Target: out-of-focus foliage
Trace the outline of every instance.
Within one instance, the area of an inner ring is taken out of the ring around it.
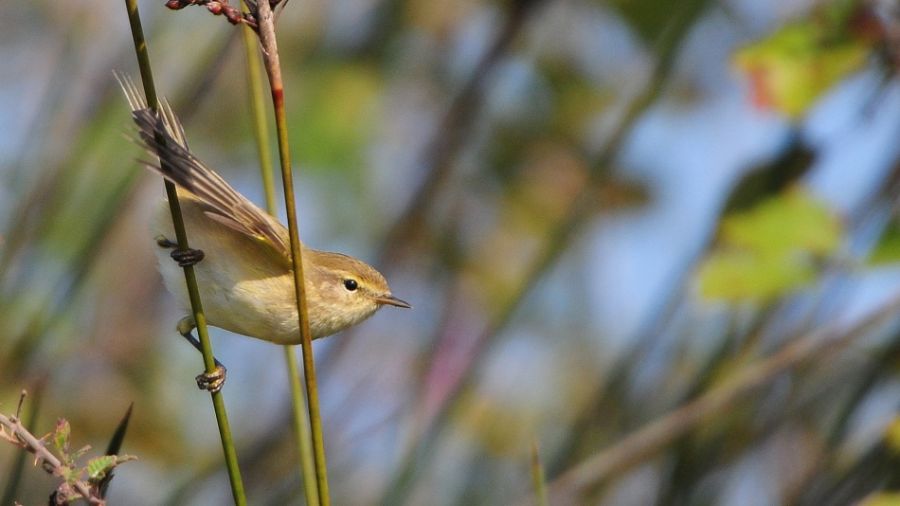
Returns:
[[[390,120],[379,116],[377,100],[383,84],[378,82],[381,76],[370,65],[351,65],[325,66],[306,76],[301,87],[298,91],[297,110],[292,112],[301,126],[309,124],[310,128],[295,128],[293,142],[311,168],[340,168],[347,169],[359,166],[363,162],[362,153],[366,139],[370,138],[375,127],[380,122]]]
[[[819,263],[837,250],[842,237],[840,222],[826,206],[801,189],[792,188],[748,210],[724,217],[715,249],[699,269],[701,289],[705,296],[733,300],[767,300],[784,295],[815,280]]]
[[[892,264],[900,261],[900,223],[896,220],[891,220],[883,232],[879,241],[870,254],[869,261],[872,265],[877,265]]]
[[[750,80],[755,103],[761,107],[777,109],[792,118],[799,118],[818,98],[835,84],[861,68],[871,54],[879,34],[868,33],[878,26],[862,18],[873,15],[858,2],[842,0],[825,3],[812,17],[789,23],[763,39],[740,50],[735,56],[735,64]]]
[[[875,494],[870,497],[860,502],[860,506],[900,506],[900,492],[888,492]]]

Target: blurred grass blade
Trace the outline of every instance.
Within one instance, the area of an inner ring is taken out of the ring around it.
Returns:
[[[531,476],[534,489],[536,505],[541,506],[549,506],[547,493],[545,472],[540,458],[538,445],[536,440],[532,440],[531,449]]]
[[[122,443],[124,439],[133,409],[133,401],[129,406],[125,414],[119,423],[106,449],[105,455],[117,455],[120,451]]]
[[[120,421],[107,446],[105,455],[109,456],[118,455],[125,437],[132,413],[134,403],[131,402],[124,416]],[[110,483],[115,472],[110,471],[102,480],[99,487],[101,497],[105,498]]]

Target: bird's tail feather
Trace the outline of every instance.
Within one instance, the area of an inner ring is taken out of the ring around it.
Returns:
[[[149,152],[157,156],[160,163],[143,162],[146,167],[158,173],[171,182],[195,195],[213,209],[208,213],[210,217],[223,224],[259,240],[269,243],[289,259],[287,241],[265,213],[235,190],[215,172],[198,159],[188,148],[183,127],[167,102],[163,101],[158,113],[149,108],[132,80],[126,75],[117,73],[116,77],[132,110],[132,117],[138,127],[139,143]]]

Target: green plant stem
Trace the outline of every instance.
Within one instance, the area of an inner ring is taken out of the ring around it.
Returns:
[[[239,506],[247,505],[233,440],[221,391],[211,392],[211,396],[221,439],[234,501]],[[158,109],[158,101],[154,84],[147,45],[144,37],[136,0],[125,0],[132,32],[134,44],[147,102],[154,111]],[[216,366],[193,266],[188,266],[183,269],[192,310],[200,343],[206,372],[213,373]],[[175,186],[172,182],[166,181],[165,188],[179,249],[188,249],[189,245]]]
[[[253,128],[259,159],[267,212],[271,215],[276,215],[275,192],[272,161],[269,152],[269,133],[264,111],[264,95],[261,83],[260,58],[252,29],[244,25],[241,30],[247,61],[248,87]],[[292,403],[292,413],[306,501],[310,506],[319,504],[318,491],[311,440],[309,421],[306,415],[306,402],[302,387],[294,345],[283,345],[283,352],[287,367]],[[247,10],[246,2],[242,2],[242,10]]]
[[[276,215],[275,188],[272,162],[269,150],[269,131],[264,112],[264,95],[261,83],[260,58],[252,29],[246,26],[241,26],[241,34],[244,45],[247,62],[247,71],[251,118],[253,126],[253,131],[258,153],[266,207],[267,212],[271,215]],[[246,3],[242,2],[242,10],[247,11]]]
[[[532,441],[531,452],[531,470],[532,482],[534,489],[535,501],[538,506],[548,506],[548,499],[546,487],[546,481],[544,469],[540,459],[539,449],[536,441]]]
[[[288,137],[283,85],[274,27],[274,14],[268,2],[258,2],[259,37],[263,52],[263,58],[270,85],[275,116],[283,185],[292,256],[296,302],[297,302],[306,389],[320,504],[326,506],[330,504],[324,443],[320,413],[311,334],[309,328],[302,260],[298,229]]]

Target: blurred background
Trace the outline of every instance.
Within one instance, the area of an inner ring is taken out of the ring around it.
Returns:
[[[536,500],[531,475],[539,458],[553,504],[713,504],[746,505],[896,504],[900,487],[900,363],[900,224],[895,213],[900,167],[900,89],[894,74],[900,59],[900,3],[889,0],[606,0],[291,0],[278,18],[302,240],[312,247],[351,254],[376,265],[414,310],[385,309],[356,329],[314,343],[334,504],[514,504]],[[193,385],[202,360],[174,331],[182,312],[160,283],[146,220],[163,196],[162,182],[136,164],[141,151],[124,137],[131,129],[129,112],[111,72],[138,73],[123,3],[79,0],[6,3],[0,28],[0,412],[13,414],[22,388],[30,391],[23,412],[37,411],[34,432],[45,435],[62,416],[71,422],[73,444],[102,450],[131,402],[135,409],[122,451],[139,458],[118,468],[109,496],[112,504],[224,504],[231,500],[209,396]],[[245,57],[236,29],[199,7],[170,12],[161,0],[140,3],[158,88],[183,120],[193,151],[260,206],[263,196],[249,116]],[[230,373],[224,392],[251,504],[302,504],[283,355],[278,346],[212,329],[214,349]],[[21,478],[0,479],[4,503],[43,504],[57,482],[27,461]],[[0,445],[0,476],[12,476],[19,450]]]

